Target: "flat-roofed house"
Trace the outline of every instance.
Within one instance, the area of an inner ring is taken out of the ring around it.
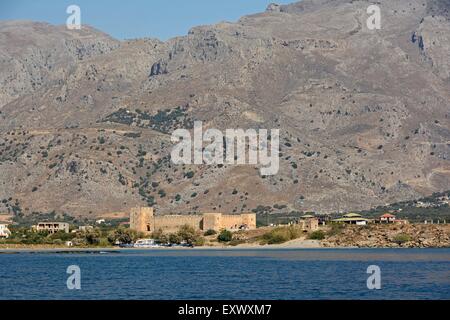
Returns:
[[[35,227],[36,232],[37,231],[46,231],[52,234],[58,232],[62,231],[66,233],[69,233],[69,223],[59,222],[39,222]]]
[[[352,213],[347,213],[349,214],[345,214],[342,218],[331,220],[334,222],[338,222],[350,224],[362,225],[366,225],[368,224],[370,220],[362,217],[360,214]]]

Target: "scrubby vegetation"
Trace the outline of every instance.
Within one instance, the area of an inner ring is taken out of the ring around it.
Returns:
[[[201,232],[197,231],[192,227],[188,225],[184,225],[175,233],[163,233],[162,230],[158,230],[152,233],[151,238],[156,240],[163,244],[180,244],[184,243],[197,246],[204,246],[205,240],[202,235]]]
[[[109,233],[107,238],[109,242],[109,243],[113,244],[118,243],[125,244],[129,244],[134,242],[138,239],[143,237],[143,235],[133,230],[129,229],[121,228],[117,228],[119,229],[114,230]]]
[[[297,227],[293,226],[288,226],[286,227],[278,227],[263,235],[260,244],[278,244],[282,243],[299,238],[300,237],[302,233]]]
[[[323,240],[325,238],[325,234],[322,230],[318,230],[316,231],[315,231],[309,234],[308,238],[312,240]]]
[[[193,122],[187,112],[189,106],[180,106],[170,109],[158,110],[157,114],[150,114],[147,112],[136,109],[135,112],[122,108],[106,117],[103,121],[108,122],[106,121],[128,125],[136,124],[136,126],[143,128],[149,128],[164,133],[169,133],[178,128],[186,128],[188,129],[193,127]]]
[[[144,234],[135,231],[124,227],[91,227],[84,230],[80,230],[76,229],[69,233],[59,232],[52,234],[46,232],[37,232],[28,227],[24,227],[10,226],[11,236],[7,239],[1,239],[0,244],[44,245],[64,246],[68,240],[76,247],[107,247],[119,244],[130,244],[135,242],[139,239],[146,238]],[[166,234],[159,230],[154,232],[150,237],[158,241],[162,244],[188,244],[196,246],[202,246],[205,242],[203,235],[198,231],[187,225],[180,228],[179,232]]]
[[[377,217],[386,212],[395,212],[397,218],[409,220],[411,222],[422,222],[426,220],[442,220],[450,221],[450,205],[440,200],[444,197],[450,196],[450,191],[444,191],[446,192],[434,193],[430,196],[419,199],[395,203],[385,206],[381,206],[365,211],[358,212],[367,217]],[[425,206],[418,206],[419,202],[426,204]]]
[[[24,227],[10,226],[11,236],[7,239],[0,240],[0,243],[9,244],[36,245],[53,245],[58,246],[65,245],[66,242],[70,241],[73,246],[85,247],[88,246],[90,247],[95,246],[107,247],[113,245],[118,238],[119,237],[113,237],[110,230],[103,228],[94,228],[82,231],[83,230],[77,230],[73,232],[67,233],[61,231],[56,233],[51,234],[46,231],[34,231],[28,227]],[[120,232],[126,233],[124,230]],[[132,233],[130,230],[128,233]],[[120,229],[116,231],[119,232]]]
[[[342,232],[346,226],[345,224],[339,223],[331,223],[330,225],[331,227],[327,233],[327,236],[334,236],[339,234],[342,233]]]
[[[394,237],[393,242],[394,242],[400,245],[401,244],[411,241],[412,237],[407,234],[403,233],[400,233]]]
[[[229,231],[224,229],[224,230],[221,231],[217,238],[219,242],[228,242],[232,241],[233,237],[233,234]]]
[[[204,234],[204,236],[209,236],[217,234],[218,233],[214,230],[211,229],[207,230]]]

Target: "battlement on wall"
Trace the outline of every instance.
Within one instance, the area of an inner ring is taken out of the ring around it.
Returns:
[[[130,209],[130,228],[139,232],[148,233],[158,230],[169,233],[178,231],[182,226],[187,225],[192,227],[197,230],[201,231],[212,230],[219,231],[223,229],[231,230],[248,229],[256,229],[256,214],[252,213],[249,213],[237,215],[228,215],[220,213],[206,213],[199,215],[171,215],[155,216],[153,208],[143,207],[139,207]]]

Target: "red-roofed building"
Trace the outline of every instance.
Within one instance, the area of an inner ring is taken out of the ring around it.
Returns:
[[[396,221],[396,216],[388,213],[381,215],[380,218],[380,223],[395,223]]]

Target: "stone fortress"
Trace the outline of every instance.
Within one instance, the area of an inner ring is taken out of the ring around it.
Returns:
[[[223,229],[231,230],[250,229],[256,229],[256,214],[252,213],[248,213],[237,215],[227,215],[220,213],[206,213],[199,215],[170,215],[154,216],[154,209],[150,207],[137,207],[130,210],[130,228],[139,232],[147,233],[147,234],[161,229],[164,232],[177,232],[181,226],[187,225],[192,227],[196,230],[203,231],[212,230],[219,231]]]

